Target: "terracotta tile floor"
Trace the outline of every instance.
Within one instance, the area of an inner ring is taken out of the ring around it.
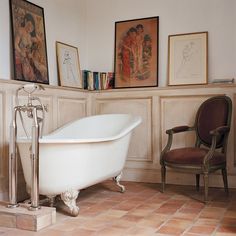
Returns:
[[[93,186],[82,191],[79,196],[78,201],[80,209],[80,213],[78,217],[71,217],[66,214],[66,208],[62,207],[57,211],[57,223],[38,232],[33,232],[0,227],[0,236],[29,236],[33,235],[44,236],[86,236],[95,235],[99,236],[114,235],[146,235],[160,235],[164,236],[171,235],[178,235],[191,236],[204,235],[227,236],[236,235],[236,190],[230,190],[230,195],[226,196],[223,189],[215,188],[210,188],[209,195],[209,201],[206,205],[201,202],[203,198],[203,190],[196,192],[194,187],[188,186],[180,186],[168,185],[164,194],[160,193],[158,184],[154,184],[127,182],[122,182],[126,187],[126,193],[119,193],[117,186],[111,181],[107,181],[100,184]]]

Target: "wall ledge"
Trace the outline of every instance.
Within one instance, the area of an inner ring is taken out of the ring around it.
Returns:
[[[125,88],[118,88],[103,90],[87,90],[71,87],[60,86],[47,84],[42,84],[45,88],[56,89],[61,89],[71,91],[76,91],[84,93],[105,93],[122,92],[143,91],[159,91],[178,90],[195,89],[195,88],[199,89],[204,88],[234,88],[236,87],[236,83],[218,83],[212,84],[214,83],[207,83],[209,84],[193,85],[179,85],[165,86],[160,87],[156,86],[152,87],[145,87]],[[30,82],[14,80],[0,79],[0,83],[12,84],[19,85],[19,86],[28,83],[32,83]]]

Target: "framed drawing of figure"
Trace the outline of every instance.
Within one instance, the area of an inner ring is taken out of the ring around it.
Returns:
[[[78,48],[64,43],[58,42],[56,42],[56,46],[57,60],[59,76],[59,81],[61,86],[83,88],[83,85],[81,72],[80,68],[79,57]]]
[[[130,20],[126,21],[120,21],[115,23],[115,88],[133,87],[158,86],[158,37],[159,17],[149,17],[151,18],[146,18]]]
[[[36,5],[25,0],[10,0],[10,10],[11,18],[12,36],[13,50],[14,72],[14,78],[17,80],[49,84],[48,69],[46,46],[45,26],[44,17],[44,12],[43,8]]]
[[[202,84],[206,84],[208,80],[208,32],[195,32],[193,33],[181,34],[173,35],[169,35],[168,46],[168,85],[185,85]]]

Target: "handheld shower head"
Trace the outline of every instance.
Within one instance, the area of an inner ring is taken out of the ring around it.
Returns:
[[[36,88],[37,85],[33,83],[29,83],[31,84],[26,84],[22,86],[24,89],[31,89]]]
[[[39,84],[32,83],[30,84],[26,84],[21,87],[25,92],[30,94],[34,92],[36,90],[44,90],[44,87],[43,86]]]

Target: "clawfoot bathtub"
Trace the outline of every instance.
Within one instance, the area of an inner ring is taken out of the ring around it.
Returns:
[[[119,182],[126,159],[132,130],[142,122],[140,117],[124,114],[106,114],[104,115],[99,115],[83,118],[67,124],[48,135],[42,137],[39,141],[39,193],[53,199],[55,196],[60,195],[65,204],[69,207],[72,215],[75,216],[79,214],[79,207],[75,204],[80,190],[110,178],[114,179],[116,183],[120,188],[123,193],[126,188]],[[23,139],[17,139],[18,146],[27,188],[30,189],[31,183],[31,174],[30,141]]]

